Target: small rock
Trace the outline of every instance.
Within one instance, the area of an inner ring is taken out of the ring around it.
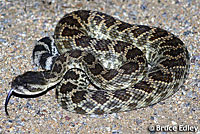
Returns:
[[[65,116],[66,121],[67,120],[68,120],[72,119],[68,116]]]
[[[152,116],[149,118],[152,120],[154,120],[154,117]]]
[[[144,10],[142,11],[146,10],[147,6],[144,4],[143,3],[140,7],[140,9]]]
[[[172,121],[172,125],[176,125],[178,124],[174,121]]]
[[[138,119],[136,119],[136,124],[138,125],[142,123],[142,120]]]

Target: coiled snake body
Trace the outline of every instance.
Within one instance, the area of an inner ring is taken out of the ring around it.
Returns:
[[[56,96],[61,106],[65,109],[69,111],[81,114],[100,114],[127,111],[151,105],[163,100],[174,94],[184,82],[188,73],[189,67],[189,54],[185,46],[181,40],[167,31],[159,28],[142,25],[129,24],[121,21],[101,12],[84,10],[79,10],[67,14],[60,20],[55,29],[55,34],[51,37],[47,37],[43,38],[37,42],[33,51],[33,60],[35,64],[41,66],[45,71],[35,72],[30,71],[16,77],[12,82],[11,89],[6,100],[6,114],[7,112],[7,105],[10,98],[13,93],[20,95],[34,96],[49,90],[54,87],[56,88]]]

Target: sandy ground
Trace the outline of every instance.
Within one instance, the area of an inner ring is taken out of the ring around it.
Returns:
[[[149,133],[148,128],[150,125],[173,126],[187,125],[199,127],[196,133],[200,133],[200,46],[200,3],[196,0],[154,0],[153,2],[149,0],[136,0],[132,1],[124,0],[105,0],[100,2],[97,0],[71,0],[61,1],[59,0],[45,1],[36,0],[35,2],[23,1],[12,2],[12,0],[0,1],[0,133],[68,133],[72,134],[77,133],[103,133],[107,134]],[[59,19],[65,14],[78,9],[86,9],[102,11],[113,16],[130,23],[142,24],[161,27],[175,34],[186,44],[191,55],[191,65],[189,78],[181,89],[174,95],[168,99],[156,105],[142,109],[122,113],[98,116],[99,115],[80,115],[68,112],[62,109],[57,103],[55,96],[55,89],[40,97],[32,99],[25,99],[12,97],[8,106],[10,117],[5,116],[4,105],[6,96],[10,88],[10,83],[14,77],[27,71],[37,69],[32,63],[31,57],[34,44],[35,41],[45,36],[52,35],[55,27]],[[158,132],[162,134],[166,134],[166,132]]]

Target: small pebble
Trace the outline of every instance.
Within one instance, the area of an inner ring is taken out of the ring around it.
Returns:
[[[67,120],[68,120],[72,119],[68,116],[65,116],[66,121]]]

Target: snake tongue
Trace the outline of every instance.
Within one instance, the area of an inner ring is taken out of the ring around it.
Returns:
[[[56,87],[56,85],[53,86],[49,88],[45,91],[38,94],[32,95],[26,95],[20,94],[16,92],[15,91],[15,87],[13,86],[9,92],[6,98],[5,105],[5,111],[7,116],[9,116],[7,108],[9,101],[12,96],[14,96],[22,98],[35,98],[41,96],[45,94],[50,90]]]
[[[7,116],[9,116],[7,109],[7,106],[11,97],[13,94],[14,89],[11,89],[8,94],[6,98],[5,105],[5,111]]]

